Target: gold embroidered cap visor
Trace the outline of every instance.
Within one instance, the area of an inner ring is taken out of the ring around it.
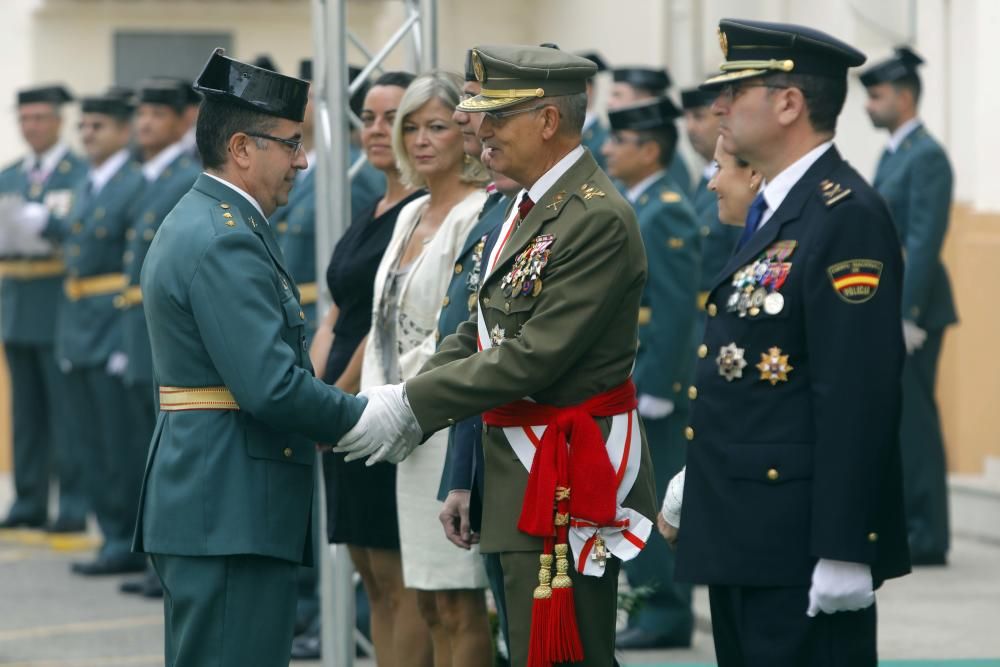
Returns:
[[[472,49],[468,58],[475,79],[481,83],[482,89],[479,95],[463,101],[458,105],[458,110],[468,112],[482,112],[500,110],[531,99],[579,94],[585,92],[587,80],[596,74],[597,66],[590,60],[547,47],[523,46],[512,45],[508,46],[478,46]]]
[[[717,89],[735,81],[777,73],[808,74],[833,78],[845,78],[848,68],[860,66],[867,59],[863,53],[836,38],[815,29],[798,25],[734,19],[722,19],[719,24],[719,43],[726,60],[720,66],[720,73],[707,79],[700,87],[705,90]]]

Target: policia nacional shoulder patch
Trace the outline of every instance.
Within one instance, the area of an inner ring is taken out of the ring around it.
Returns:
[[[834,264],[826,269],[834,289],[843,301],[853,304],[864,303],[874,296],[878,287],[883,266],[882,262],[870,259],[854,259]]]

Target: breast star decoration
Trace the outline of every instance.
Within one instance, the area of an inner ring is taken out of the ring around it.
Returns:
[[[769,382],[773,387],[779,382],[788,382],[788,373],[794,368],[788,363],[789,355],[783,354],[779,347],[771,347],[767,353],[761,353],[761,361],[755,366],[761,373],[761,380]]]

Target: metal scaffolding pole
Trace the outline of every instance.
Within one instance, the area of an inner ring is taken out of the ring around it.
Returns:
[[[350,126],[360,126],[360,121],[349,109],[350,95],[358,90],[372,73],[381,71],[383,61],[407,36],[411,35],[410,67],[418,73],[437,67],[436,0],[402,0],[406,16],[403,23],[382,48],[371,52],[347,27],[348,0],[311,0],[315,54],[313,91],[316,120],[316,263],[318,285],[324,285],[328,261],[335,243],[343,234],[351,219],[350,181],[364,165],[363,157],[353,165],[349,164]],[[320,549],[320,578],[322,667],[353,667],[356,641],[368,653],[371,647],[355,628],[354,589],[354,571],[346,545],[330,545],[328,549]],[[324,478],[321,458],[317,455],[316,502],[320,529],[316,539],[325,540],[327,521]],[[348,82],[347,43],[352,44],[367,62],[354,82]],[[320,306],[329,306],[329,295],[321,289]]]

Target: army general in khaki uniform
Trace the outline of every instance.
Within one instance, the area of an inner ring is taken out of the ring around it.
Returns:
[[[634,213],[580,142],[586,107],[585,82],[596,70],[591,61],[544,47],[485,47],[473,49],[473,65],[483,90],[458,108],[485,116],[478,132],[487,164],[525,187],[485,246],[477,315],[448,337],[418,376],[400,385],[380,387],[368,392],[369,404],[358,424],[341,442],[338,449],[376,460],[400,461],[427,435],[474,414],[484,413],[485,478],[481,550],[501,554],[508,614],[512,665],[545,665],[566,662],[605,667],[613,663],[617,584],[621,560],[634,557],[648,537],[655,495],[648,452],[630,377],[636,349],[638,312],[646,274],[646,256]],[[565,632],[574,608],[579,633]]]

